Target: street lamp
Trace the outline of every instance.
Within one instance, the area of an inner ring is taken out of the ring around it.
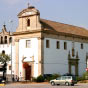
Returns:
[[[13,71],[12,66],[12,36],[11,38],[10,36],[9,40],[11,47],[11,81],[12,79],[12,69]],[[11,36],[11,34],[9,35]]]
[[[12,77],[13,70],[12,67],[12,36],[11,38],[12,34],[10,31],[10,40],[9,41],[11,45],[11,82],[12,80],[13,75]],[[11,27],[10,30],[12,30],[12,28],[13,20],[9,20],[9,23],[11,23]]]
[[[11,45],[11,82],[12,80],[12,76],[13,78],[12,74],[13,70],[12,72],[13,68],[12,70],[12,37],[10,37],[10,38],[9,41]],[[10,33],[10,36],[13,34],[11,33]]]

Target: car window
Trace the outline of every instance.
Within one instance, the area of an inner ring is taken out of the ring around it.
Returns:
[[[67,79],[71,79],[70,75],[69,77],[68,75]]]
[[[61,79],[64,80],[67,78],[64,76],[62,76]]]
[[[58,77],[57,80],[61,80],[61,77]]]

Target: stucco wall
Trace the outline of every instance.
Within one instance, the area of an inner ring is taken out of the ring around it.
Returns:
[[[44,40],[44,74],[48,74],[59,73],[63,75],[63,74],[68,73],[68,56],[69,50],[72,55],[72,41],[64,40],[56,39],[46,38]],[[75,51],[75,55],[74,60],[76,56],[77,51],[78,52],[79,58],[80,59],[79,62],[79,67],[78,65],[79,69],[79,75],[80,75],[84,74],[82,73],[85,72],[86,64],[86,54],[88,51],[88,44],[87,43],[83,43],[84,49],[81,49],[80,46],[81,43],[79,42],[75,42],[74,45]],[[46,48],[46,40],[48,39],[50,42],[50,48]],[[56,41],[60,41],[60,49],[56,49]],[[67,42],[67,50],[64,50],[64,42]]]
[[[34,66],[34,77],[37,77],[38,73],[38,39],[36,38],[31,38],[27,39],[20,39],[19,42],[19,74],[20,78],[22,75],[21,75],[23,71],[23,67],[22,62],[23,57],[25,57],[30,60],[28,62],[30,65],[30,61],[32,61],[32,57],[31,59],[32,55],[34,58],[34,64],[33,62]],[[26,40],[31,40],[31,48],[26,48]],[[20,75],[20,73],[21,73],[21,74]]]

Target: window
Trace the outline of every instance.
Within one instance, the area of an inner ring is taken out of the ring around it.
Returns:
[[[56,48],[59,49],[60,47],[60,42],[58,40],[56,43]]]
[[[81,49],[83,49],[83,44],[81,42]]]
[[[49,48],[49,40],[46,40],[46,48]]]
[[[2,54],[5,54],[5,51],[3,49]]]
[[[27,21],[27,25],[29,28],[30,24],[30,19],[28,19]]]
[[[61,80],[61,77],[59,77],[55,79],[60,80]]]
[[[13,42],[12,41],[12,37],[9,38],[9,43]]]
[[[68,49],[67,48],[67,44],[68,43],[64,42],[64,50]]]
[[[66,77],[62,76],[61,78],[62,80],[66,80]]]
[[[31,46],[31,40],[26,40],[26,48],[30,48]]]
[[[4,39],[4,43],[7,44],[7,36],[5,36]]]
[[[72,44],[72,55],[74,58],[75,54],[75,49],[74,46],[75,48],[75,43],[73,41]]]
[[[69,77],[68,75],[67,79],[71,79],[70,75]]]
[[[74,58],[75,54],[75,50],[76,49],[72,48],[72,55]]]
[[[1,37],[1,44],[3,44],[3,37]]]
[[[11,66],[9,66],[9,70],[11,70]]]

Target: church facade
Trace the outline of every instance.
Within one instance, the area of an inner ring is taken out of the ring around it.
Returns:
[[[21,11],[18,15],[19,22],[16,32],[11,33],[6,31],[6,26],[4,25],[1,33],[0,34],[0,53],[4,52],[3,51],[7,54],[11,56],[11,60],[8,64],[7,69],[7,75],[11,75],[11,71],[13,75],[17,76],[22,80],[30,80],[32,76],[33,77],[36,77],[40,75],[47,74],[51,74],[58,73],[62,75],[66,73],[69,73],[75,75],[82,75],[87,67],[88,53],[88,32],[86,29],[79,27],[71,25],[61,23],[48,20],[40,18],[40,13],[35,7],[31,6]],[[12,42],[10,41],[12,38]]]

